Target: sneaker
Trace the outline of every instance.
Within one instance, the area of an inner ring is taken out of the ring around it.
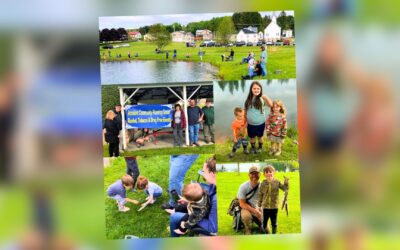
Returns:
[[[269,151],[269,155],[271,155],[271,157],[274,153],[274,150],[271,148]]]
[[[195,146],[200,147],[200,144],[197,142],[195,142],[194,145],[197,145]]]
[[[193,145],[193,143],[190,143],[189,146],[192,147]]]
[[[247,155],[248,153],[249,155],[249,152],[247,148],[245,149],[244,149],[243,153]]]
[[[232,151],[229,155],[229,158],[233,158],[234,157],[234,153]]]
[[[166,209],[173,209],[174,207],[168,203],[165,203],[161,205],[161,208],[165,210]]]
[[[207,140],[205,140],[205,143],[207,144],[211,143]]]
[[[274,154],[276,156],[282,155],[281,154],[281,150],[277,150]]]
[[[256,149],[252,147],[250,150],[250,154],[256,154]]]
[[[125,206],[122,207],[121,208],[120,206],[119,211],[124,212],[126,212],[130,210],[130,208]]]
[[[258,148],[257,151],[257,153],[262,153],[262,148]]]

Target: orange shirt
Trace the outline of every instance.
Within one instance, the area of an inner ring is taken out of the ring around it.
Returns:
[[[247,123],[245,119],[241,120],[239,120],[235,119],[232,123],[231,127],[234,135],[237,137],[235,138],[243,138],[247,136]]]

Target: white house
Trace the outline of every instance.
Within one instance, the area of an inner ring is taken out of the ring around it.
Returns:
[[[283,30],[282,33],[282,37],[285,38],[292,38],[293,36],[293,30],[289,29],[287,30]]]
[[[172,41],[175,42],[193,42],[194,40],[194,35],[192,33],[188,32],[181,31],[178,31],[171,33]]]
[[[140,32],[138,31],[130,31],[128,34],[131,40],[138,40],[142,38],[142,36]]]
[[[151,41],[153,38],[151,34],[146,34],[143,36],[144,40],[145,41]]]
[[[261,30],[258,34],[258,40],[261,41],[263,40],[264,36],[263,32]]]
[[[196,36],[197,40],[212,40],[213,38],[213,36],[212,31],[208,30],[196,30]]]
[[[265,28],[264,33],[264,40],[266,41],[270,41],[274,42],[280,39],[281,39],[281,27],[277,24],[275,15],[274,17],[273,15],[271,23]]]
[[[257,42],[259,38],[259,34],[253,29],[244,28],[240,30],[236,37],[236,41],[240,42],[240,41],[256,43]]]

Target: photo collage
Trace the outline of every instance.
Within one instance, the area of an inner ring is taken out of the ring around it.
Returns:
[[[224,13],[206,13],[142,16],[107,16],[99,18],[99,55],[100,61],[103,129],[104,200],[106,235],[108,239],[162,238],[173,237],[223,236],[301,233],[300,182],[298,148],[296,68],[294,10]]]

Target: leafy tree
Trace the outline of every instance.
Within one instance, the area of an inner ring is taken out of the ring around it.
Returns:
[[[167,24],[166,28],[169,33],[171,33],[175,31],[179,31],[183,30],[182,25],[176,22],[172,23],[174,24],[168,25]]]
[[[263,30],[270,24],[272,20],[271,17],[266,15],[267,16],[264,16],[262,23],[262,27],[261,29]]]
[[[128,39],[128,35],[126,30],[123,28],[119,28],[117,31],[119,36],[119,40],[126,40]]]
[[[165,26],[159,23],[151,26],[148,33],[150,36],[151,42],[152,42],[157,45],[157,47],[161,49],[167,45],[171,42],[171,38],[170,34],[167,30]]]
[[[224,17],[221,22],[220,22],[217,30],[216,33],[217,38],[216,39],[217,41],[224,44],[228,44],[230,40],[230,38],[232,34],[236,33],[236,30],[231,17],[227,16],[228,17]]]
[[[113,110],[116,104],[119,104],[119,90],[117,85],[103,85],[101,86],[102,96],[102,116],[104,120],[106,114],[108,110]]]
[[[137,30],[143,35],[144,35],[148,33],[150,28],[150,26],[144,26],[142,27],[141,27]]]
[[[235,12],[232,16],[232,20],[236,29],[239,30],[249,26],[254,26],[258,28],[259,30],[261,29],[263,24],[263,20],[260,13],[258,12]]]

